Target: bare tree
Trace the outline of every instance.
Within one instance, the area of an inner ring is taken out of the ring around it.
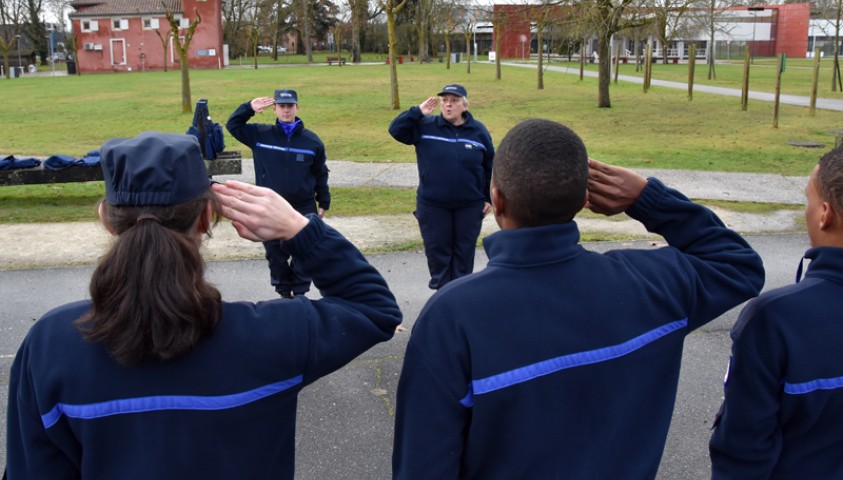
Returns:
[[[361,61],[361,34],[368,21],[382,13],[382,9],[380,6],[373,12],[369,12],[369,0],[347,0],[350,15],[351,57],[352,62],[357,63]]]
[[[716,33],[729,34],[734,27],[733,23],[725,21],[724,12],[729,8],[737,5],[743,0],[699,0],[694,4],[694,13],[689,13],[688,18],[689,23],[696,26],[705,32],[708,38],[707,67],[707,79],[716,79],[715,58],[716,60]]]
[[[597,37],[597,50],[599,66],[598,81],[598,108],[611,108],[610,89],[611,56],[609,50],[609,45],[614,34],[627,29],[645,25],[647,20],[632,14],[642,5],[637,0],[589,0],[591,4],[584,4],[582,11],[584,20],[591,26]]]
[[[300,14],[298,17],[298,25],[302,38],[302,42],[304,45],[304,50],[308,63],[313,63],[313,57],[311,37],[311,29],[309,1],[307,0],[300,0],[300,6],[299,10]]]
[[[685,19],[685,16],[691,8],[694,0],[661,0],[651,7],[655,15],[656,34],[662,46],[662,57],[664,65],[668,63],[668,47],[671,42],[687,31]]]
[[[18,49],[19,43],[19,36],[23,34],[21,27],[24,13],[24,5],[22,1],[18,0],[0,0],[0,26],[0,52],[3,56],[5,77],[8,79],[11,75],[11,50]]]
[[[467,73],[471,74],[471,38],[476,22],[472,14],[468,14],[464,16],[462,24],[466,49],[465,58]]]
[[[168,71],[168,65],[167,61],[168,55],[168,48],[170,40],[172,34],[171,30],[166,30],[162,35],[160,28],[155,30],[155,32],[159,39],[162,45],[163,55],[163,71],[166,72]]]
[[[815,4],[817,10],[823,18],[827,20],[827,24],[821,24],[821,30],[828,36],[833,37],[833,58],[832,81],[831,89],[834,93],[839,90],[843,92],[843,81],[841,81],[841,72],[839,55],[841,38],[841,27],[843,27],[843,0],[818,0]]]
[[[397,44],[395,30],[395,18],[404,8],[407,4],[408,0],[380,0],[382,9],[386,13],[387,17],[388,52],[390,67],[390,76],[391,108],[394,110],[399,110],[400,106],[397,71],[396,54]]]
[[[420,64],[429,58],[428,45],[428,37],[427,35],[430,30],[430,21],[435,3],[435,0],[416,0],[414,4],[415,16],[415,26],[418,36],[418,61]]]
[[[181,74],[182,94],[182,113],[188,113],[192,111],[192,104],[190,83],[188,54],[190,45],[196,28],[201,22],[201,18],[197,10],[194,12],[196,16],[190,23],[186,31],[182,40],[179,33],[182,29],[180,25],[180,20],[176,18],[174,14],[164,2],[162,2],[165,11],[165,15],[170,27],[170,34],[172,37],[173,46],[179,58]]]
[[[450,69],[451,43],[451,37],[459,24],[458,16],[456,16],[457,6],[453,0],[437,2],[433,11],[433,22],[437,31],[443,38],[445,49],[445,57],[446,69]]]
[[[252,4],[252,0],[227,0],[222,2],[223,16],[225,20],[223,28],[223,34],[224,42],[228,44],[231,50],[230,54],[233,56],[240,56],[246,52],[247,36],[243,32],[248,28],[249,24],[247,20]]]
[[[26,13],[27,19],[24,25],[24,32],[34,46],[40,61],[40,65],[46,65],[48,54],[47,31],[46,24],[42,21],[43,13],[43,4],[42,0],[26,0]]]

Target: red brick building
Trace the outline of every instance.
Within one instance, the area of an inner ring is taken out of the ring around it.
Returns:
[[[746,7],[735,7],[724,10],[721,21],[723,28],[719,28],[715,40],[719,44],[739,43],[748,45],[753,55],[772,56],[784,53],[793,58],[804,58],[808,51],[809,27],[811,3],[793,3],[791,4],[754,6],[751,10]],[[540,19],[562,19],[576,15],[576,11],[566,7],[496,4],[493,15],[502,20],[501,32],[495,31],[495,35],[502,34],[499,54],[504,58],[520,58],[531,53],[536,54],[535,35],[536,22]],[[698,31],[664,46],[658,45],[658,40],[651,36],[646,41],[654,45],[655,49],[667,48],[680,58],[685,58],[689,44],[698,44],[697,52],[706,52],[708,40],[706,32]],[[625,38],[626,32],[619,32],[614,39],[630,51],[634,48],[631,39]],[[596,45],[596,37],[587,40],[586,52],[589,56]],[[718,46],[717,51],[723,51]]]
[[[167,36],[170,29],[161,0],[75,0],[71,5],[76,11],[69,16],[77,45],[77,67],[82,73],[163,70],[166,61],[168,68],[179,68],[179,58],[173,45],[173,40]],[[222,36],[221,0],[163,0],[180,23],[179,35],[183,40],[189,26],[198,13],[202,22],[197,26],[188,51],[188,59],[191,68],[222,68],[224,64]],[[166,51],[158,34],[168,39]]]

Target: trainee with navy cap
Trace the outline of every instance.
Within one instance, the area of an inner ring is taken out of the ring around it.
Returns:
[[[419,177],[415,215],[420,228],[430,275],[429,288],[438,289],[453,280],[473,272],[477,238],[480,233],[483,219],[491,209],[489,188],[494,155],[494,148],[491,137],[485,126],[468,112],[468,95],[464,86],[450,83],[434,96],[398,115],[389,126],[389,132],[397,141],[415,147]],[[431,115],[441,101],[441,116]]]
[[[273,97],[259,97],[240,105],[229,118],[226,127],[235,138],[252,150],[257,184],[273,189],[287,200],[301,214],[316,213],[322,218],[330,206],[331,199],[328,184],[328,174],[324,144],[314,132],[304,127],[304,123],[297,115],[299,108],[297,91],[289,89],[275,90]],[[270,271],[270,280],[277,293],[286,298],[305,294],[310,288],[310,279],[297,268],[296,263],[275,241],[264,244]],[[262,112],[272,105],[277,120],[271,124],[247,123],[254,115]]]
[[[9,479],[132,479],[293,478],[297,394],[303,387],[336,370],[378,342],[390,339],[402,315],[383,278],[351,243],[314,214],[303,216],[273,190],[238,182],[211,185],[195,136],[148,132],[129,139],[109,140],[100,149],[107,196],[99,205],[100,221],[115,238],[90,277],[90,299],[64,305],[47,313],[32,326],[15,357],[9,378],[7,426],[7,467]],[[230,219],[240,236],[252,241],[280,241],[322,292],[323,301],[273,299],[260,303],[223,301],[220,292],[205,279],[201,243],[215,223],[215,210]]]

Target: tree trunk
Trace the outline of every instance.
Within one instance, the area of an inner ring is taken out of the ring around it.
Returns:
[[[308,0],[302,0],[302,17],[300,20],[303,25],[303,40],[308,64],[313,62],[313,57],[311,40],[310,27],[309,3]]]
[[[610,93],[610,65],[611,57],[609,54],[609,46],[610,40],[606,35],[601,35],[598,40],[598,57],[599,67],[598,90],[598,108],[611,108]]]
[[[445,58],[446,65],[446,69],[450,69],[451,46],[450,37],[450,33],[446,33],[445,37],[446,53],[446,60]]]
[[[496,56],[495,54],[496,64],[496,80],[501,80],[501,59],[500,50],[502,35],[501,25],[501,21],[499,20],[494,23],[494,34],[495,48]]]
[[[466,42],[466,59],[467,73],[470,74],[471,72],[471,42],[470,44],[471,37],[471,33],[469,32],[464,34]]]
[[[182,95],[182,113],[188,113],[192,112],[192,107],[191,90],[189,72],[189,66],[186,53],[180,53],[179,57],[181,61],[181,73]]]
[[[543,27],[540,23],[536,28],[537,34],[538,62],[537,65],[537,89],[541,90],[544,88],[543,79],[543,58],[542,45],[543,37],[542,33]]]
[[[391,106],[392,110],[399,110],[400,106],[398,82],[396,61],[397,59],[396,53],[397,45],[395,34],[395,13],[391,7],[387,11],[388,35],[388,51],[390,67],[390,80]]]

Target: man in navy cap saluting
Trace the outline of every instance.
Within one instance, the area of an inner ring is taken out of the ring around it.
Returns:
[[[273,97],[258,97],[239,106],[229,118],[226,127],[232,136],[252,150],[254,162],[257,185],[268,187],[280,194],[301,214],[316,213],[321,219],[330,206],[330,196],[324,144],[314,132],[305,128],[301,119],[297,117],[298,109],[298,97],[296,91],[288,89],[275,90]],[[301,274],[287,252],[283,250],[279,242],[265,242],[264,246],[270,270],[271,284],[282,297],[290,298],[295,295],[303,295],[309,290],[311,279]],[[277,120],[272,124],[248,124],[249,119],[269,107],[273,107]]]

